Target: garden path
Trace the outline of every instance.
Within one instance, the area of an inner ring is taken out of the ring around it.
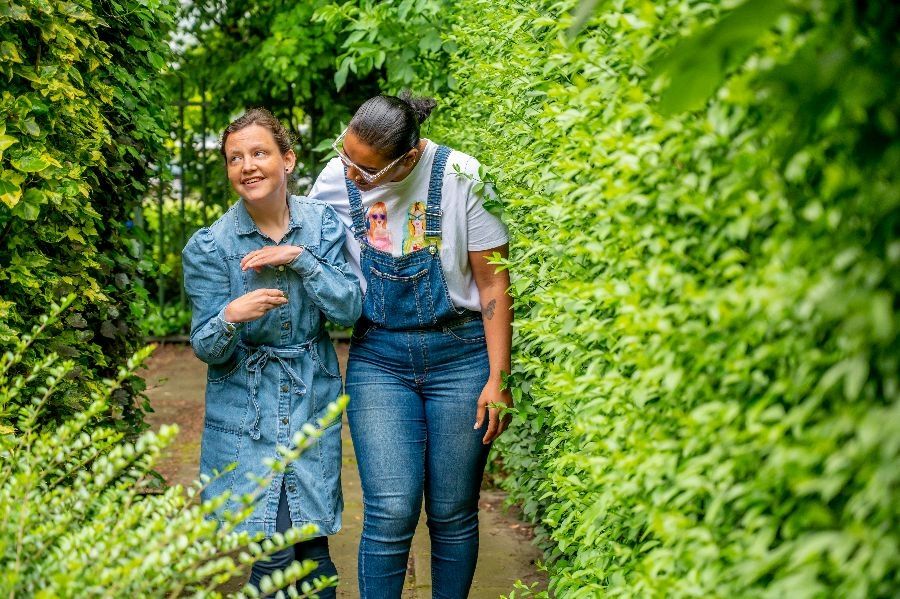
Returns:
[[[206,367],[193,354],[189,346],[182,344],[162,344],[155,352],[143,374],[147,384],[147,395],[154,410],[147,418],[154,430],[164,423],[178,423],[180,430],[177,438],[168,449],[157,469],[170,484],[189,485],[198,475],[200,439],[203,427],[203,407],[206,376]],[[539,581],[544,589],[547,577],[535,567],[535,562],[540,559],[540,553],[531,543],[533,535],[529,526],[502,508],[505,493],[495,489],[483,489],[481,496],[480,539],[480,557],[470,597],[474,599],[494,599],[511,591],[517,579],[529,584]],[[356,462],[346,421],[343,430],[344,452],[342,476],[345,505],[343,529],[330,540],[333,558],[342,577],[337,596],[349,598],[358,596],[356,577],[357,550],[362,520],[362,501]],[[403,599],[427,598],[431,596],[430,557],[428,537],[423,514],[414,540]],[[342,373],[346,363],[347,345],[339,342],[337,347]],[[226,590],[237,590],[245,582],[241,579],[228,586]]]

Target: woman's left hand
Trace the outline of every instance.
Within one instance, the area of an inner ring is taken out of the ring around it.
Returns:
[[[261,271],[264,266],[278,266],[290,263],[302,253],[303,247],[287,245],[280,245],[278,246],[269,246],[249,252],[241,261],[241,267],[242,271],[252,268],[257,272]]]
[[[513,403],[512,395],[508,389],[501,389],[501,380],[489,379],[479,398],[477,410],[477,418],[474,428],[478,429],[483,425],[486,414],[488,419],[488,425],[482,441],[485,445],[489,444],[505,431],[511,420],[511,414],[505,412],[500,416],[501,406],[512,407]]]

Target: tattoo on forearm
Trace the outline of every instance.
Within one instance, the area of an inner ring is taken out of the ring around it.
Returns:
[[[496,303],[496,299],[492,299],[484,309],[483,314],[484,318],[488,320],[492,320],[495,311]]]

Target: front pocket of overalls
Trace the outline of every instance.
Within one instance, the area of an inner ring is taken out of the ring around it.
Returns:
[[[442,330],[456,341],[469,344],[484,344],[486,340],[483,322],[479,319],[473,318],[473,319],[451,327],[446,327]]]
[[[380,320],[373,320],[377,324],[386,325],[386,313],[390,312],[390,327],[395,328],[413,328],[435,323],[434,308],[428,285],[429,268],[426,268],[410,276],[398,276],[382,272],[370,266],[371,275],[366,295],[370,296],[370,291],[375,291],[371,300],[374,313]]]

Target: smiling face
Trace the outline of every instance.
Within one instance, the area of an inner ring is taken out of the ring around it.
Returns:
[[[253,124],[229,134],[224,145],[224,149],[228,178],[236,192],[247,201],[255,203],[263,203],[267,201],[283,201],[286,196],[288,173],[293,169],[295,162],[295,154],[291,149],[282,154],[271,131],[263,126]]]

